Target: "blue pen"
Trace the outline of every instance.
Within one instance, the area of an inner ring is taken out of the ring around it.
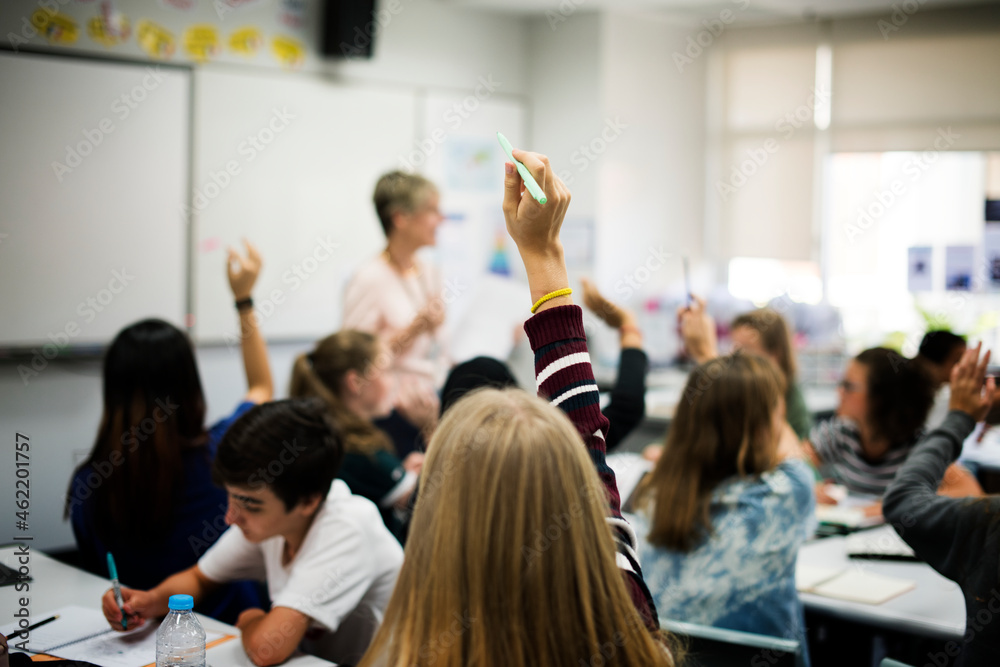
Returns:
[[[120,584],[114,559],[112,554],[108,551],[107,556],[107,561],[109,573],[113,587],[116,603],[122,611],[122,627],[127,630],[127,619],[124,610],[124,604]]]

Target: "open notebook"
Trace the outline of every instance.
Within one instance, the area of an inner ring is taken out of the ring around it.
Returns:
[[[42,653],[66,659],[87,661],[106,667],[147,667],[155,664],[157,622],[147,622],[139,629],[122,633],[110,628],[102,613],[95,609],[76,606],[67,606],[52,611],[33,615],[33,622],[59,614],[59,619],[31,631],[26,648],[33,653]],[[207,632],[206,645],[210,647],[234,637],[215,632]],[[18,629],[14,623],[0,627],[0,632],[6,635]],[[11,649],[20,644],[23,639],[19,637],[11,641]]]
[[[796,587],[798,591],[833,598],[873,605],[881,604],[916,587],[915,582],[865,571],[860,567],[836,568],[811,566],[799,564],[796,569]]]

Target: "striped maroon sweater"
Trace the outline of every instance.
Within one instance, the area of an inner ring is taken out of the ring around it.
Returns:
[[[612,528],[617,550],[616,559],[632,601],[650,630],[658,631],[659,623],[655,607],[642,575],[636,555],[637,538],[633,529],[621,516],[619,494],[614,473],[607,464],[605,438],[610,424],[600,410],[598,390],[588,352],[581,308],[575,305],[553,307],[531,317],[524,326],[534,353],[535,371],[539,395],[561,409],[568,415],[580,434],[607,493],[608,507],[607,521]]]

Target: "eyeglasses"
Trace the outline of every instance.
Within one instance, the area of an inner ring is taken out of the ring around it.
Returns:
[[[859,384],[845,380],[841,380],[836,386],[841,389],[847,393],[854,393],[859,392],[862,388]]]

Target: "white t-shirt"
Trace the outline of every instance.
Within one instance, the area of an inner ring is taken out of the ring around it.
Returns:
[[[198,566],[209,579],[220,583],[242,579],[266,580],[272,605],[294,609],[310,617],[313,622],[303,644],[304,650],[334,662],[356,664],[367,647],[383,617],[403,560],[403,549],[386,528],[375,505],[365,498],[353,495],[343,480],[334,480],[325,503],[319,510],[296,557],[287,566],[281,565],[285,541],[280,535],[257,544],[247,541],[239,527],[230,527],[199,561]]]

